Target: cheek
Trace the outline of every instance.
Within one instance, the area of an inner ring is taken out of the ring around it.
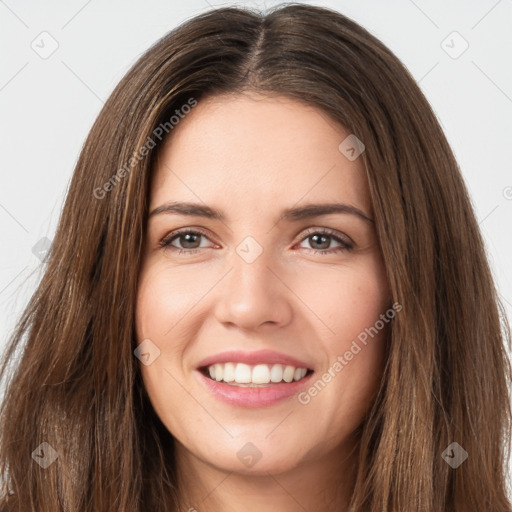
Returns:
[[[340,294],[339,303],[342,309],[339,314],[335,329],[338,333],[343,349],[342,353],[344,365],[345,379],[350,379],[354,386],[353,392],[357,395],[371,394],[379,381],[385,356],[386,338],[388,333],[390,318],[390,312],[393,313],[391,296],[384,266],[381,258],[376,255],[368,259],[363,271],[355,272],[346,278],[347,289],[350,293]]]
[[[162,288],[165,288],[165,274],[161,273],[160,278],[152,267],[146,264],[142,269],[139,277],[136,306],[136,330],[138,342],[153,336],[155,332],[160,332],[164,324],[161,312],[167,299],[167,295],[162,296]]]
[[[179,342],[183,337],[178,333],[185,322],[180,320],[186,317],[188,301],[192,302],[191,298],[187,300],[187,294],[183,290],[181,283],[177,282],[175,276],[169,276],[170,273],[155,267],[151,267],[143,270],[139,279],[136,308],[136,328],[137,344],[149,339],[159,349],[159,354],[150,365],[140,364],[145,386],[150,396],[154,396],[163,383],[172,380],[166,370],[175,373],[180,361],[183,348]]]
[[[154,337],[156,343],[167,345],[172,340],[177,338],[176,334],[181,328],[188,313],[204,292],[204,285],[196,284],[187,276],[163,265],[148,265],[141,273],[138,286],[136,314],[136,329],[138,340]]]
[[[384,266],[381,259],[378,255],[369,255],[356,264],[332,266],[317,269],[313,278],[304,279],[299,277],[294,288],[313,314],[323,323],[321,340],[328,342],[328,347],[334,347],[339,350],[348,342],[375,324],[379,317],[391,307],[392,302]]]
[[[139,278],[136,307],[136,326],[137,344],[148,339],[157,346],[160,352],[151,364],[147,365],[140,363],[142,379],[150,401],[154,409],[170,431],[175,427],[173,415],[168,411],[182,410],[189,406],[189,402],[178,382],[183,381],[181,376],[184,345],[179,340],[185,339],[179,330],[185,328],[187,312],[195,300],[187,290],[186,283],[180,281],[179,276],[167,268],[156,265],[147,265],[142,271]]]
[[[384,266],[380,258],[376,256],[364,260],[364,264],[327,269],[323,272],[317,272],[315,278],[315,287],[303,287],[300,292],[316,315],[326,327],[319,339],[321,349],[326,355],[325,365],[317,377],[320,382],[303,397],[303,404],[309,400],[324,411],[330,408],[325,404],[337,404],[327,415],[334,424],[347,424],[347,413],[356,426],[369,406],[381,379],[385,360],[386,340],[391,320],[395,313],[392,309],[392,302]]]

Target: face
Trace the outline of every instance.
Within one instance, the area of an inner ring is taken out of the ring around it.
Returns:
[[[269,98],[253,94],[205,98],[177,125],[162,151],[152,179],[145,255],[140,275],[136,319],[138,341],[149,355],[141,366],[144,384],[156,413],[177,441],[179,452],[211,467],[242,473],[280,472],[330,457],[338,457],[370,406],[381,377],[391,301],[373,218],[372,206],[361,158],[349,159],[338,147],[350,133],[314,107],[285,97]],[[343,205],[338,211],[312,208],[311,205]],[[181,208],[170,203],[192,203],[198,207]]]

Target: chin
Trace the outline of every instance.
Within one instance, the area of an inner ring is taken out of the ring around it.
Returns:
[[[268,476],[268,473],[275,474],[283,473],[298,467],[304,455],[297,451],[297,443],[293,443],[293,446],[283,446],[281,441],[276,440],[275,444],[270,440],[241,441],[237,439],[231,441],[228,446],[219,446],[218,442],[213,442],[215,449],[204,454],[196,454],[200,459],[222,471],[257,476]],[[212,457],[213,450],[216,456]]]

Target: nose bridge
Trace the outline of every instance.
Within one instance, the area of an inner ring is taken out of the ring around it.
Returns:
[[[275,275],[276,263],[273,259],[273,250],[264,248],[254,237],[247,237],[235,247],[231,261],[231,270],[227,276],[217,304],[216,313],[219,321],[237,324],[244,328],[254,328],[264,323],[271,322],[275,324],[281,324],[287,322],[291,315],[291,306],[286,288]]]
[[[272,260],[272,250],[263,246],[253,236],[248,236],[236,246],[232,259],[233,270],[232,271],[230,291],[234,299],[236,296],[249,304],[262,300],[269,302],[269,297],[275,290],[275,283],[271,282],[276,279],[274,275],[268,268],[276,265]]]
[[[260,291],[270,291],[271,287],[269,282],[273,276],[268,267],[275,266],[275,264],[272,260],[272,253],[271,249],[266,249],[252,237],[246,237],[235,249],[232,260],[233,272],[233,280],[235,288],[239,288],[244,293],[251,292],[253,296]]]

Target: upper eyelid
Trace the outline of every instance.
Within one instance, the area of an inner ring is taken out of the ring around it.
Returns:
[[[343,242],[354,246],[354,242],[351,237],[335,229],[322,227],[323,228],[313,227],[309,227],[311,228],[306,228],[305,232],[301,231],[300,233],[303,233],[301,240],[302,240],[311,234],[318,233],[323,233],[334,238],[339,238]]]
[[[199,234],[211,240],[211,236],[207,232],[202,230],[201,228],[197,228],[193,227],[194,228],[181,228],[170,232],[164,236],[161,240],[164,241],[169,241],[181,235],[191,233],[195,234]]]
[[[295,243],[301,242],[312,234],[325,232],[325,234],[334,238],[338,238],[343,243],[351,246],[355,245],[353,241],[349,236],[334,229],[325,227],[317,227],[313,226],[308,228],[303,229],[298,233],[303,233],[300,239]],[[202,228],[192,227],[185,227],[172,231],[161,239],[161,242],[165,242],[170,245],[171,240],[183,234],[194,233],[201,235],[209,239],[212,243],[216,243],[211,238],[207,231],[203,230]]]

